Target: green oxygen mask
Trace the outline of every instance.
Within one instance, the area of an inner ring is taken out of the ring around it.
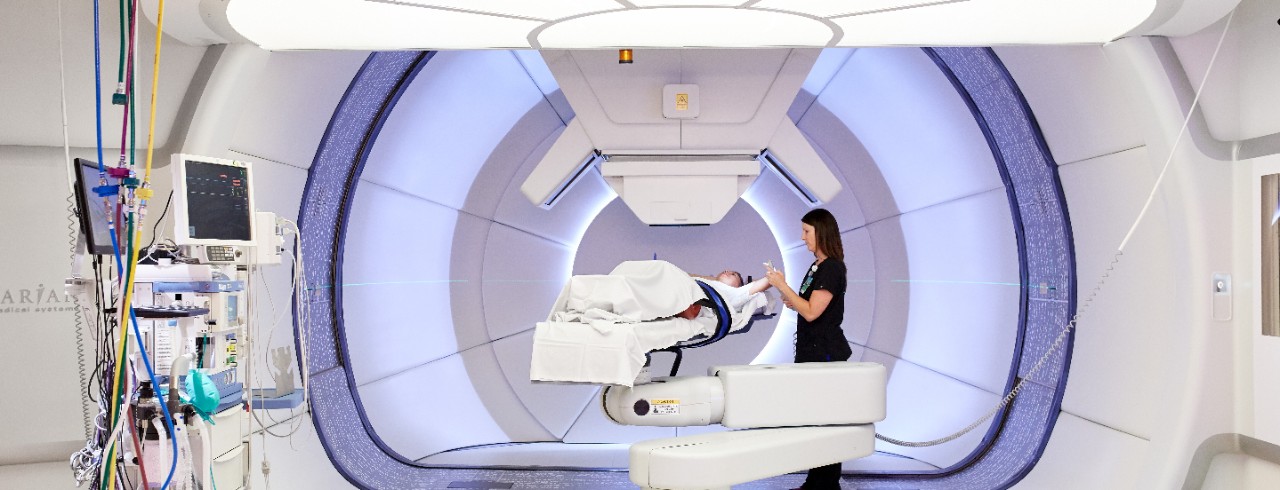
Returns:
[[[182,399],[184,403],[190,404],[203,419],[211,424],[215,423],[209,418],[220,403],[221,397],[215,382],[206,374],[197,370],[191,370],[186,377]]]

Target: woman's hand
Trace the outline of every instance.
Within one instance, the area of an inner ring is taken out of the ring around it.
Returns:
[[[772,286],[777,288],[781,291],[785,290],[786,282],[783,272],[773,268],[770,264],[765,264],[766,268],[766,277],[768,281]]]

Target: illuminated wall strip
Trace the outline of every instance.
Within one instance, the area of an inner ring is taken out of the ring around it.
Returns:
[[[1045,291],[1023,287],[1017,352],[1011,362],[1010,383],[1042,354],[1075,309],[1075,259],[1069,219],[1056,167],[1038,126],[1018,87],[992,50],[983,48],[925,49],[967,103],[987,139],[1005,180],[1018,236],[1022,285],[1031,276],[1070,286]],[[501,479],[524,486],[541,488],[559,486],[602,488],[627,484],[626,473],[552,470],[524,471],[424,468],[397,455],[378,439],[362,409],[349,366],[342,323],[342,287],[309,288],[309,324],[294,326],[307,332],[313,419],[323,447],[338,472],[359,488],[438,488],[459,480]],[[383,122],[416,73],[431,59],[431,53],[395,52],[374,53],[356,75],[334,113],[310,169],[300,212],[300,225],[307,238],[303,254],[309,263],[307,285],[342,285],[342,248],[348,213],[363,164]],[[1070,343],[995,423],[977,451],[960,464],[936,473],[866,475],[847,479],[878,488],[1001,488],[1011,486],[1028,473],[1042,454],[1060,410],[1070,357]]]
[[[1029,106],[1009,72],[990,48],[923,48],[950,81],[967,105],[986,139],[1004,181],[1018,246],[1021,290],[1018,334],[1005,390],[1009,389],[1043,354],[1076,310],[1075,257],[1070,222],[1057,168]],[[951,467],[931,472],[873,474],[845,479],[860,486],[890,489],[977,489],[1007,488],[1019,482],[1037,463],[1046,446],[1061,409],[1075,333],[1021,392],[1012,404],[999,413],[984,438],[969,456]],[[1028,277],[1067,287],[1043,288],[1029,282]]]

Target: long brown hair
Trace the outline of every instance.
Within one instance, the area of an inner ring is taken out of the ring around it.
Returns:
[[[820,208],[809,212],[802,217],[801,222],[815,228],[817,248],[828,257],[844,262],[843,246],[836,218],[828,211]]]

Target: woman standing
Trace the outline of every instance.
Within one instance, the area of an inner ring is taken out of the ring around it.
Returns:
[[[778,289],[786,305],[798,313],[795,347],[795,363],[845,361],[851,356],[851,350],[841,327],[844,314],[844,298],[847,282],[842,243],[837,222],[829,210],[815,209],[802,217],[802,239],[815,258],[797,292],[788,285],[782,272],[769,267],[766,273],[769,283]],[[840,489],[841,463],[810,469],[802,488],[808,490]]]

